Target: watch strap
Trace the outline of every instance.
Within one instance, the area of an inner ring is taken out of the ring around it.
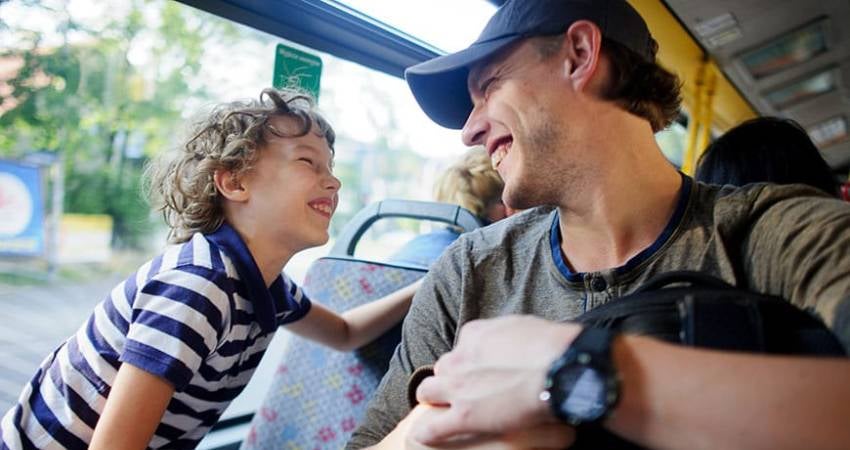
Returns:
[[[584,327],[569,346],[568,351],[572,350],[590,353],[596,355],[603,357],[610,358],[611,350],[611,345],[616,334],[612,331],[604,328]]]

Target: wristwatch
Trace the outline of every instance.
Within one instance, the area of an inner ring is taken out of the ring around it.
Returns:
[[[563,355],[553,363],[548,373],[544,390],[540,395],[541,400],[547,402],[555,416],[573,426],[598,422],[607,417],[619,399],[619,378],[611,356],[611,346],[616,333],[606,329],[585,327],[578,335]]]

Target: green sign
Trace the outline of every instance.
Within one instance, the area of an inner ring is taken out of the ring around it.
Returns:
[[[318,102],[319,94],[322,62],[319,57],[282,44],[277,44],[274,69],[273,86],[277,88],[288,88],[302,91],[310,95]]]

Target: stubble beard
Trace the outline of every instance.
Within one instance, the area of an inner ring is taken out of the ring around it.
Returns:
[[[569,171],[559,164],[559,148],[564,145],[564,141],[559,131],[550,121],[543,119],[540,127],[533,131],[519,130],[514,137],[514,143],[515,151],[519,151],[522,157],[518,172],[513,175],[514,182],[512,186],[506,183],[504,198],[506,204],[517,209],[524,209],[547,205],[559,205],[561,198],[561,193],[570,180]]]

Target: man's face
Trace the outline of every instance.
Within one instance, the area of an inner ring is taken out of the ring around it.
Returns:
[[[574,95],[565,80],[563,60],[557,56],[543,59],[531,41],[526,40],[471,70],[468,85],[474,108],[463,129],[463,139],[466,145],[484,145],[494,166],[505,182],[503,199],[509,207],[521,209],[548,204],[557,206],[563,199],[561,193],[572,178],[575,155],[565,153],[571,145],[566,124],[572,123],[575,112],[569,110],[570,100]]]

